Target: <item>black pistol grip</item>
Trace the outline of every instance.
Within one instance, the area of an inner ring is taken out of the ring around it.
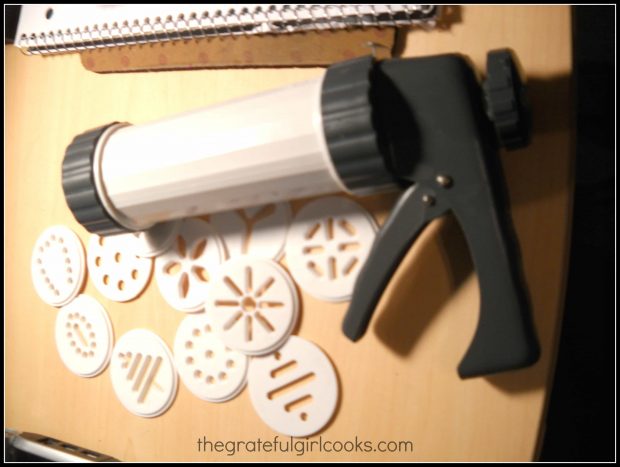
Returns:
[[[451,207],[465,235],[478,278],[480,295],[480,309],[477,327],[470,345],[458,367],[459,377],[464,378],[485,375],[529,366],[538,360],[540,352],[532,321],[529,300],[526,290],[524,278],[519,267],[520,261],[517,242],[507,215],[497,209],[496,204],[484,186],[479,186],[477,190],[462,197],[453,197]]]
[[[343,332],[350,339],[355,341],[362,337],[365,333],[375,309],[389,281],[406,253],[430,220],[442,214],[444,210],[441,205],[429,204],[428,192],[418,185],[412,185],[401,196],[377,235],[370,253],[356,281],[351,301],[343,323]]]
[[[540,352],[535,332],[516,239],[512,230],[505,184],[498,154],[498,142],[513,149],[527,143],[527,125],[516,127],[509,123],[523,103],[516,90],[522,90],[511,52],[503,50],[490,53],[489,78],[486,85],[487,100],[470,62],[462,56],[448,55],[410,59],[394,59],[380,62],[374,73],[377,112],[388,144],[384,155],[392,170],[402,181],[414,184],[403,196],[377,238],[370,256],[357,281],[352,301],[343,326],[346,335],[354,341],[362,336],[385,287],[407,250],[430,219],[452,209],[464,232],[479,280],[480,296],[479,321],[472,341],[457,371],[462,378],[484,375],[529,366],[537,360]],[[429,204],[428,191],[435,189],[434,203]],[[501,132],[497,133],[494,126],[499,120]]]

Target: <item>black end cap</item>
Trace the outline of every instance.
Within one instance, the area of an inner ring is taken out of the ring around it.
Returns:
[[[66,201],[76,220],[89,232],[101,235],[111,235],[130,232],[129,230],[118,223],[107,211],[100,199],[95,183],[93,168],[94,155],[99,139],[108,128],[117,122],[93,129],[76,136],[66,149],[65,155],[62,165],[62,184]]]
[[[362,192],[366,189],[374,187],[395,184],[394,176],[388,171],[381,147],[382,138],[377,121],[379,117],[373,105],[373,77],[375,61],[372,56],[366,56],[331,65],[328,69],[323,82],[321,97],[321,109],[325,139],[333,163],[338,175],[347,188],[353,192]]]

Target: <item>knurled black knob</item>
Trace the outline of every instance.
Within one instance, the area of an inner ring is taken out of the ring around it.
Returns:
[[[487,76],[483,86],[488,116],[494,124],[500,145],[509,150],[523,147],[529,144],[531,136],[531,110],[527,96],[527,91],[516,56],[509,48],[491,51],[487,54]]]

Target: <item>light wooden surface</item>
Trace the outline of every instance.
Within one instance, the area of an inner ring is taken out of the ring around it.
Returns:
[[[182,384],[171,410],[156,419],[137,418],[124,409],[114,395],[108,370],[93,379],[79,378],[65,369],[56,351],[53,331],[57,310],[43,303],[36,295],[30,279],[30,255],[37,236],[49,225],[63,223],[75,230],[86,245],[88,233],[73,220],[62,195],[60,169],[65,147],[79,132],[115,120],[138,123],[319,75],[322,69],[260,69],[187,71],[109,75],[97,75],[82,68],[79,56],[27,57],[11,46],[6,47],[5,194],[5,401],[6,427],[45,434],[126,460],[407,460],[533,460],[541,433],[563,303],[570,226],[573,156],[571,149],[569,79],[571,68],[570,7],[461,7],[459,22],[446,31],[414,31],[407,35],[403,56],[416,56],[455,51],[469,55],[479,69],[483,71],[486,50],[509,45],[517,52],[530,79],[536,130],[531,148],[502,155],[511,197],[513,217],[520,243],[542,349],[542,360],[532,368],[492,377],[460,381],[455,368],[470,342],[478,315],[478,288],[462,233],[451,218],[433,223],[411,250],[393,279],[365,339],[353,345],[339,331],[346,304],[322,303],[302,293],[303,306],[297,334],[318,343],[330,356],[337,369],[341,386],[341,401],[334,420],[321,434],[323,441],[413,441],[413,452],[328,453],[313,451],[297,457],[296,453],[206,453],[197,451],[197,439],[205,436],[212,441],[270,440],[276,435],[255,415],[246,390],[230,403],[210,404],[194,398]],[[84,292],[100,300],[109,312],[117,338],[132,328],[145,327],[157,333],[171,346],[176,328],[184,315],[165,305],[152,278],[146,291],[136,300],[120,304],[104,299],[88,279]],[[381,220],[395,197],[382,197],[362,201]]]

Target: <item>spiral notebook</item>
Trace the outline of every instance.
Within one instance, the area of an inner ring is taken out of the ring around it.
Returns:
[[[389,36],[382,41],[380,33],[398,27],[415,25],[431,28],[435,26],[441,8],[435,5],[299,5],[227,4],[129,5],[27,5],[23,6],[17,31],[15,45],[28,54],[47,54],[73,52],[83,52],[83,65],[95,71],[129,71],[146,67],[181,68],[199,58],[205,59],[213,66],[216,62],[231,65],[254,65],[262,61],[267,65],[290,64],[291,60],[300,64],[327,64],[342,54],[355,56],[370,53],[369,42],[375,52],[384,53],[393,43]],[[156,52],[157,61],[152,58],[154,44],[163,45]],[[316,52],[323,50],[324,59]]]

